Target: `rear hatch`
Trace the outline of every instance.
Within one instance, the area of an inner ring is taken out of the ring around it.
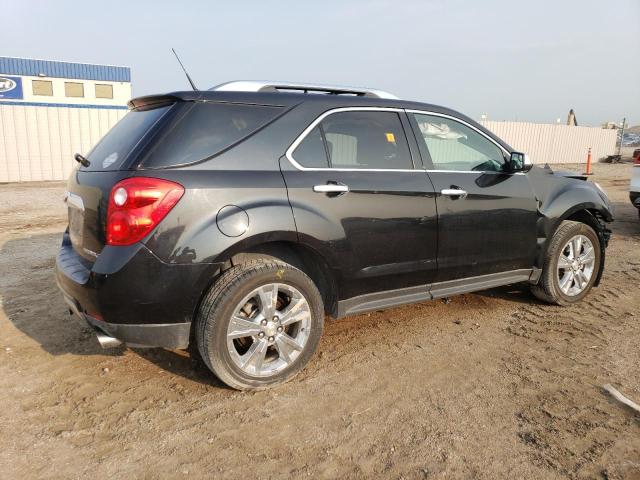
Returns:
[[[69,214],[69,236],[74,250],[87,261],[93,262],[106,244],[107,213],[111,190],[116,183],[132,175],[137,170],[144,170],[148,176],[154,177],[153,170],[181,167],[208,160],[240,143],[277,118],[284,110],[283,106],[250,104],[225,101],[204,101],[199,98],[183,100],[171,94],[166,96],[140,97],[129,102],[131,109],[86,156],[89,166],[79,166],[70,177],[68,184],[67,202]]]
[[[80,166],[73,172],[68,181],[66,197],[69,221],[69,236],[74,250],[87,261],[93,262],[105,244],[105,228],[109,195],[114,184],[131,174],[131,165],[135,157],[155,127],[171,108],[170,104],[165,104],[151,108],[147,107],[130,111],[112,128],[86,156],[89,166]]]

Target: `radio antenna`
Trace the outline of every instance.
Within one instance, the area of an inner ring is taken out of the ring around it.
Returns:
[[[176,58],[185,74],[191,86],[194,91],[198,91],[198,89],[195,85],[184,66],[175,50],[175,49],[172,48],[172,52],[173,52]]]

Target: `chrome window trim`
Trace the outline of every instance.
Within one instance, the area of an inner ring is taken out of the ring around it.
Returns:
[[[353,111],[374,111],[403,113],[405,110],[401,108],[387,107],[366,107],[342,107],[329,110],[323,113],[314,120],[296,139],[286,151],[285,155],[291,164],[300,171],[330,171],[355,172],[424,172],[424,169],[416,167],[412,169],[369,169],[347,168],[315,167],[305,167],[296,161],[293,156],[293,152],[306,137],[322,120],[330,115],[337,113]],[[412,162],[415,164],[412,156]]]
[[[436,116],[450,119],[459,122],[480,134],[498,147],[509,156],[510,152],[486,134],[467,122],[457,117],[451,115],[423,110],[398,108],[394,107],[366,107],[341,107],[329,110],[323,113],[314,120],[296,139],[286,151],[285,155],[291,164],[297,169],[303,171],[328,171],[351,172],[408,172],[413,173],[417,172],[422,173],[471,173],[475,174],[492,173],[507,173],[509,172],[461,170],[427,169],[420,167],[416,167],[413,169],[361,169],[318,167],[304,167],[294,159],[293,152],[312,130],[325,118],[331,114],[348,111],[383,111],[401,113],[415,113]],[[526,172],[516,172],[509,175],[526,175]]]
[[[508,172],[489,170],[455,170],[435,169],[431,170],[427,169],[428,170],[421,170],[430,173],[462,173],[485,174],[497,174],[518,175],[526,175],[526,172]]]

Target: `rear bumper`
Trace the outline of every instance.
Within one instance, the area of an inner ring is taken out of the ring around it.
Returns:
[[[81,307],[77,301],[62,291],[64,300],[75,315],[84,320],[94,329],[99,337],[100,343],[103,348],[115,347],[121,343],[134,347],[161,347],[175,349],[186,349],[189,344],[191,322],[168,324],[114,324],[99,320],[81,311]]]
[[[130,247],[105,247],[93,264],[86,262],[73,249],[68,234],[65,234],[56,263],[56,281],[70,310],[88,323],[93,328],[104,335],[131,345],[173,348],[186,348],[189,342],[190,326],[201,295],[207,288],[218,266],[210,264],[174,265],[163,263],[142,244],[137,244]]]
[[[101,321],[85,316],[85,319],[94,329],[131,346],[148,347],[160,347],[176,349],[185,349],[189,346],[190,329],[191,323],[161,324],[132,325],[130,324],[113,324]]]

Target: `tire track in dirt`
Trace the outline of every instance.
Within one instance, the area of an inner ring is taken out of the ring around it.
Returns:
[[[602,392],[601,385],[612,379],[637,378],[632,361],[623,367],[628,374],[621,376],[618,369],[614,368],[617,349],[612,339],[620,335],[640,339],[640,333],[633,309],[637,304],[634,292],[639,277],[637,268],[609,268],[600,287],[595,289],[581,304],[563,308],[539,304],[520,307],[509,319],[504,329],[506,333],[516,336],[527,350],[525,356],[520,352],[507,358],[503,366],[514,378],[514,394],[526,398],[522,403],[527,406],[516,413],[519,429],[519,438],[529,449],[532,460],[538,465],[570,478],[625,478],[629,473],[638,472],[633,465],[605,465],[603,457],[630,428],[639,430],[640,416],[636,417],[613,403]],[[635,449],[640,459],[640,448]]]

